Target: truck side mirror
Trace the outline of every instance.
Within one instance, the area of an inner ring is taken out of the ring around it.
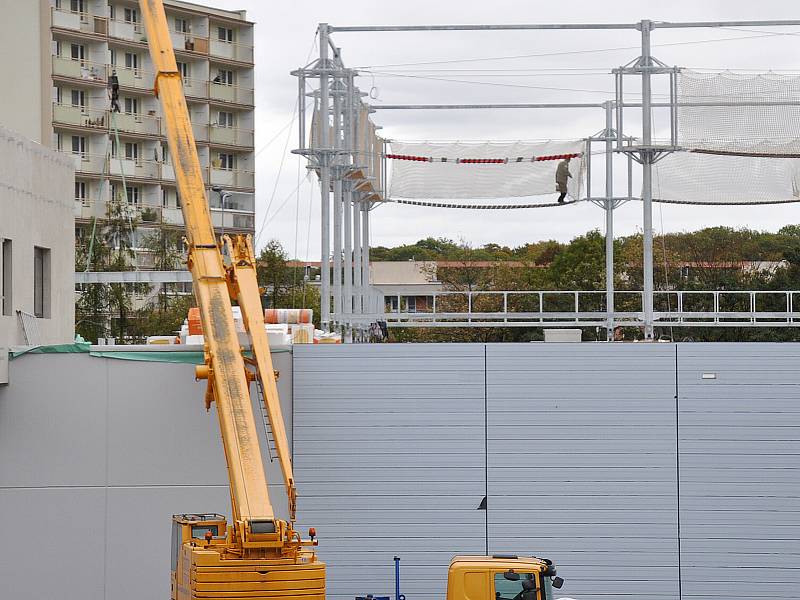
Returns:
[[[564,583],[564,579],[560,577],[557,576],[552,579],[552,587],[557,589],[561,589]]]
[[[512,570],[507,570],[503,575],[506,580],[513,581],[519,581],[520,579],[520,575]]]

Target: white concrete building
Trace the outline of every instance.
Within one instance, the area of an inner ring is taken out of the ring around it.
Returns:
[[[74,338],[74,247],[72,219],[74,168],[70,159],[0,126],[0,308],[0,347],[27,344],[51,344],[71,342]]]
[[[33,140],[70,155],[77,173],[72,184],[76,237],[87,236],[87,225],[93,217],[105,218],[105,205],[112,193],[126,197],[140,220],[135,243],[157,228],[183,229],[183,220],[158,100],[153,95],[154,74],[138,2],[131,0],[0,0],[0,9],[7,18],[6,34],[0,40],[2,56],[14,56],[13,81],[0,96],[1,122]],[[175,0],[164,1],[179,67],[184,74],[184,85],[208,192],[214,226],[226,232],[254,232],[254,30],[243,11],[227,11]],[[108,78],[115,73],[120,83],[120,113],[109,113]],[[154,268],[153,259],[142,247],[138,257],[140,269]],[[223,202],[214,185],[234,193]],[[120,145],[111,141],[116,129]]]

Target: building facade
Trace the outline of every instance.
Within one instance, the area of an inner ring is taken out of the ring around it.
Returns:
[[[74,179],[74,170],[70,159],[0,126],[0,348],[18,345],[70,343],[74,338],[74,253],[71,186]]]
[[[75,166],[74,197],[75,234],[78,240],[90,234],[89,226],[93,218],[104,219],[109,198],[121,199],[138,222],[133,239],[139,269],[157,268],[156,259],[147,249],[146,238],[159,228],[182,230],[184,225],[158,99],[153,95],[154,73],[138,2],[129,0],[45,0],[40,9],[47,12],[52,96],[45,98],[53,129],[51,139],[41,141],[72,157]],[[189,3],[166,0],[166,10],[207,188],[213,223],[218,230],[247,233],[254,231],[254,105],[253,24],[247,21],[244,11],[224,11]],[[107,82],[115,75],[119,82],[119,112],[112,112]],[[211,188],[224,189],[225,195]]]

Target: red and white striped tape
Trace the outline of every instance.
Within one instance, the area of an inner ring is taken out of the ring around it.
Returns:
[[[421,162],[440,163],[446,163],[450,162],[458,164],[500,164],[550,161],[561,160],[581,157],[583,153],[568,153],[570,154],[547,155],[528,157],[502,158],[461,158],[431,157],[397,154],[385,154],[384,157],[388,159]]]

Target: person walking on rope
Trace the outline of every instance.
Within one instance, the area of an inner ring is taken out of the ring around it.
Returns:
[[[556,183],[556,189],[560,194],[558,198],[558,203],[564,203],[567,192],[567,186],[568,178],[573,177],[569,171],[570,158],[568,157],[558,163],[555,177]]]

